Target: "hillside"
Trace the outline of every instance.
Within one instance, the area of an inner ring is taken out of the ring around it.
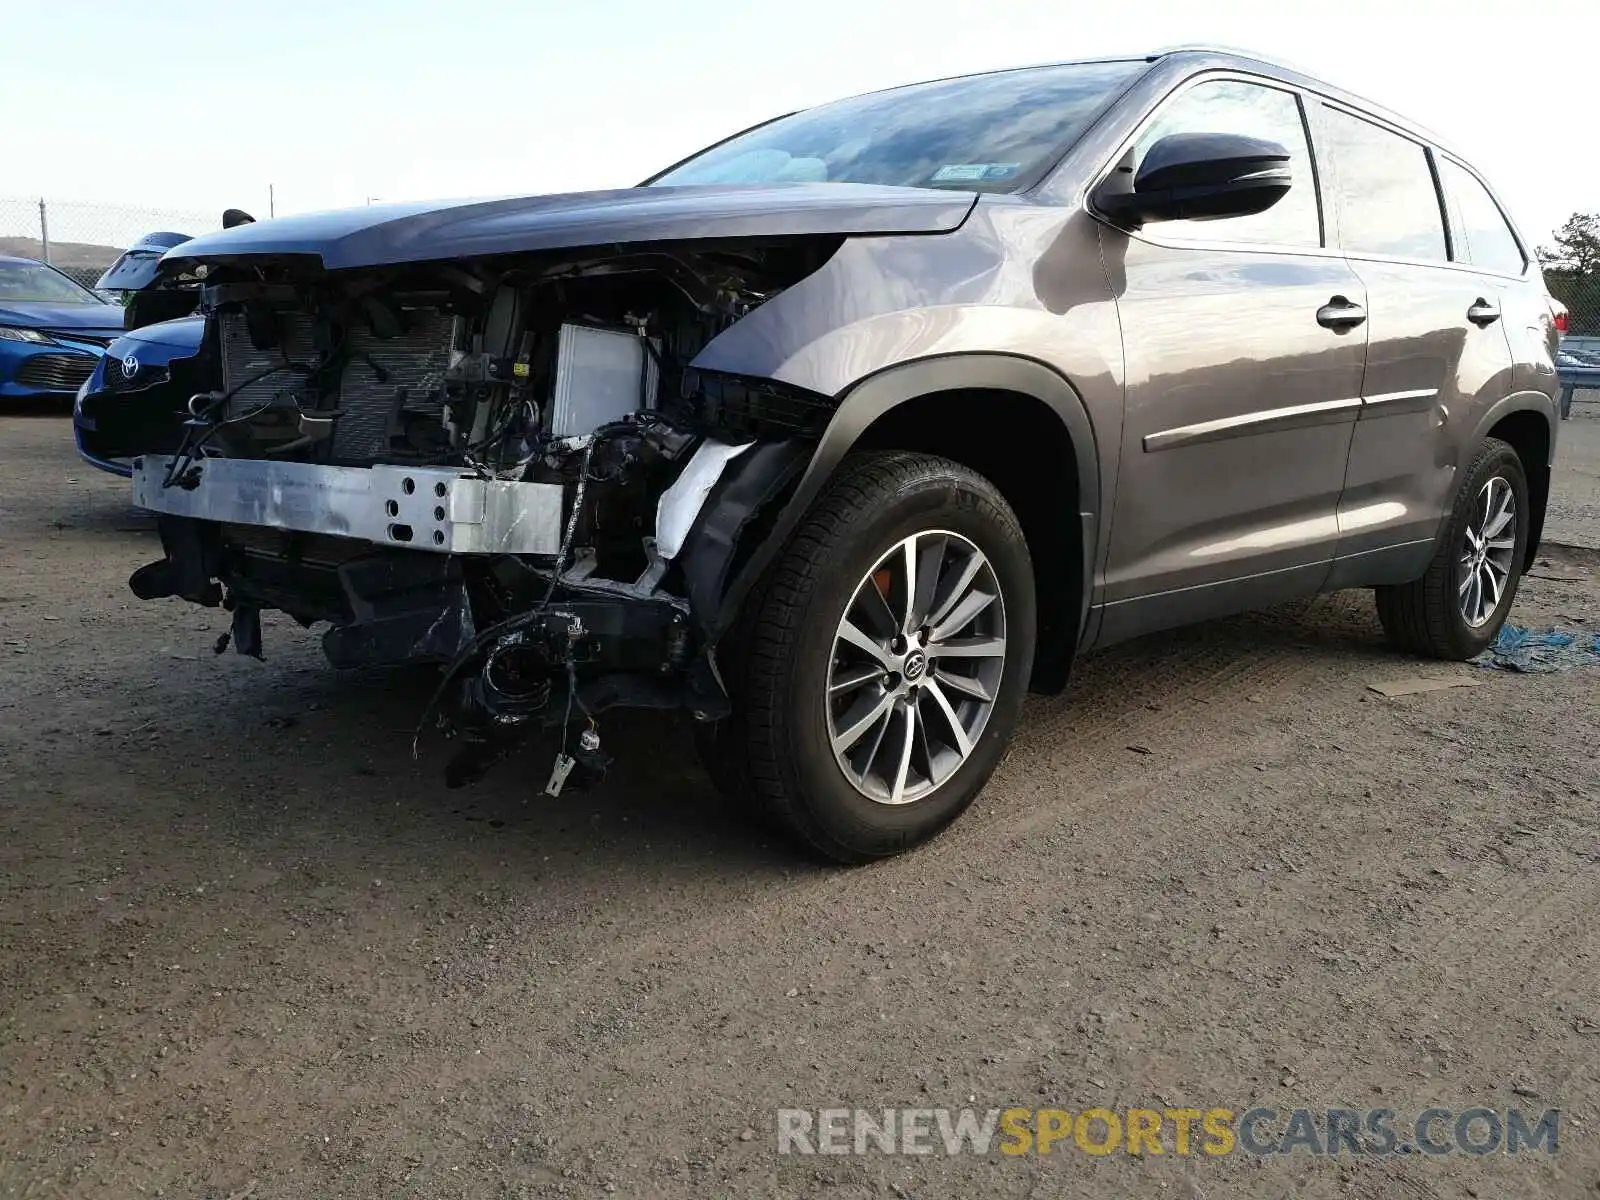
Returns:
[[[71,273],[82,271],[100,272],[111,265],[122,252],[119,248],[91,243],[59,242],[51,240],[51,264]],[[15,256],[42,259],[42,248],[37,238],[13,236],[0,236],[0,256]]]

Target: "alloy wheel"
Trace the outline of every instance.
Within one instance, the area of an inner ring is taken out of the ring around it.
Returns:
[[[1516,499],[1510,482],[1496,474],[1482,486],[1466,529],[1460,560],[1458,596],[1462,617],[1469,628],[1479,629],[1491,620],[1510,581],[1516,552]]]
[[[925,798],[952,777],[972,753],[992,713],[1004,671],[1006,648],[1005,600],[990,561],[971,540],[950,531],[914,533],[889,549],[858,584],[836,629],[825,702],[829,738],[839,767],[856,790],[875,802],[900,806]]]

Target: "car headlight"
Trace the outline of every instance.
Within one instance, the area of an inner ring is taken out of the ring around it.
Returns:
[[[0,340],[4,340],[37,344],[52,344],[52,339],[46,335],[34,329],[14,327],[0,326]]]

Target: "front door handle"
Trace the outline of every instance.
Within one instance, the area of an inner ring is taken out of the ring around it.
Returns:
[[[1363,306],[1352,302],[1344,295],[1336,295],[1316,311],[1316,318],[1319,324],[1340,333],[1356,327],[1367,321],[1367,313]]]
[[[1467,319],[1479,327],[1486,327],[1501,318],[1501,311],[1499,306],[1480,297],[1474,303],[1467,311]]]

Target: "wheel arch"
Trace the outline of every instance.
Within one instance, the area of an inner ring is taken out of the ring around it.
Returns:
[[[1092,424],[1078,392],[1060,373],[1036,360],[1008,354],[970,353],[928,357],[882,370],[854,384],[844,394],[797,481],[776,502],[776,511],[740,536],[754,541],[735,550],[742,563],[725,591],[711,632],[713,641],[729,628],[737,611],[847,454],[857,448],[894,448],[935,453],[963,463],[989,478],[1019,514],[1034,562],[1040,624],[1032,687],[1040,691],[1058,691],[1064,684],[1088,616],[1093,565],[1100,540],[1100,466]]]
[[[1484,413],[1468,445],[1470,457],[1487,437],[1506,441],[1518,453],[1528,485],[1530,505],[1527,548],[1523,564],[1524,571],[1532,565],[1541,540],[1549,494],[1558,425],[1555,404],[1551,397],[1541,392],[1519,392],[1506,397]]]

